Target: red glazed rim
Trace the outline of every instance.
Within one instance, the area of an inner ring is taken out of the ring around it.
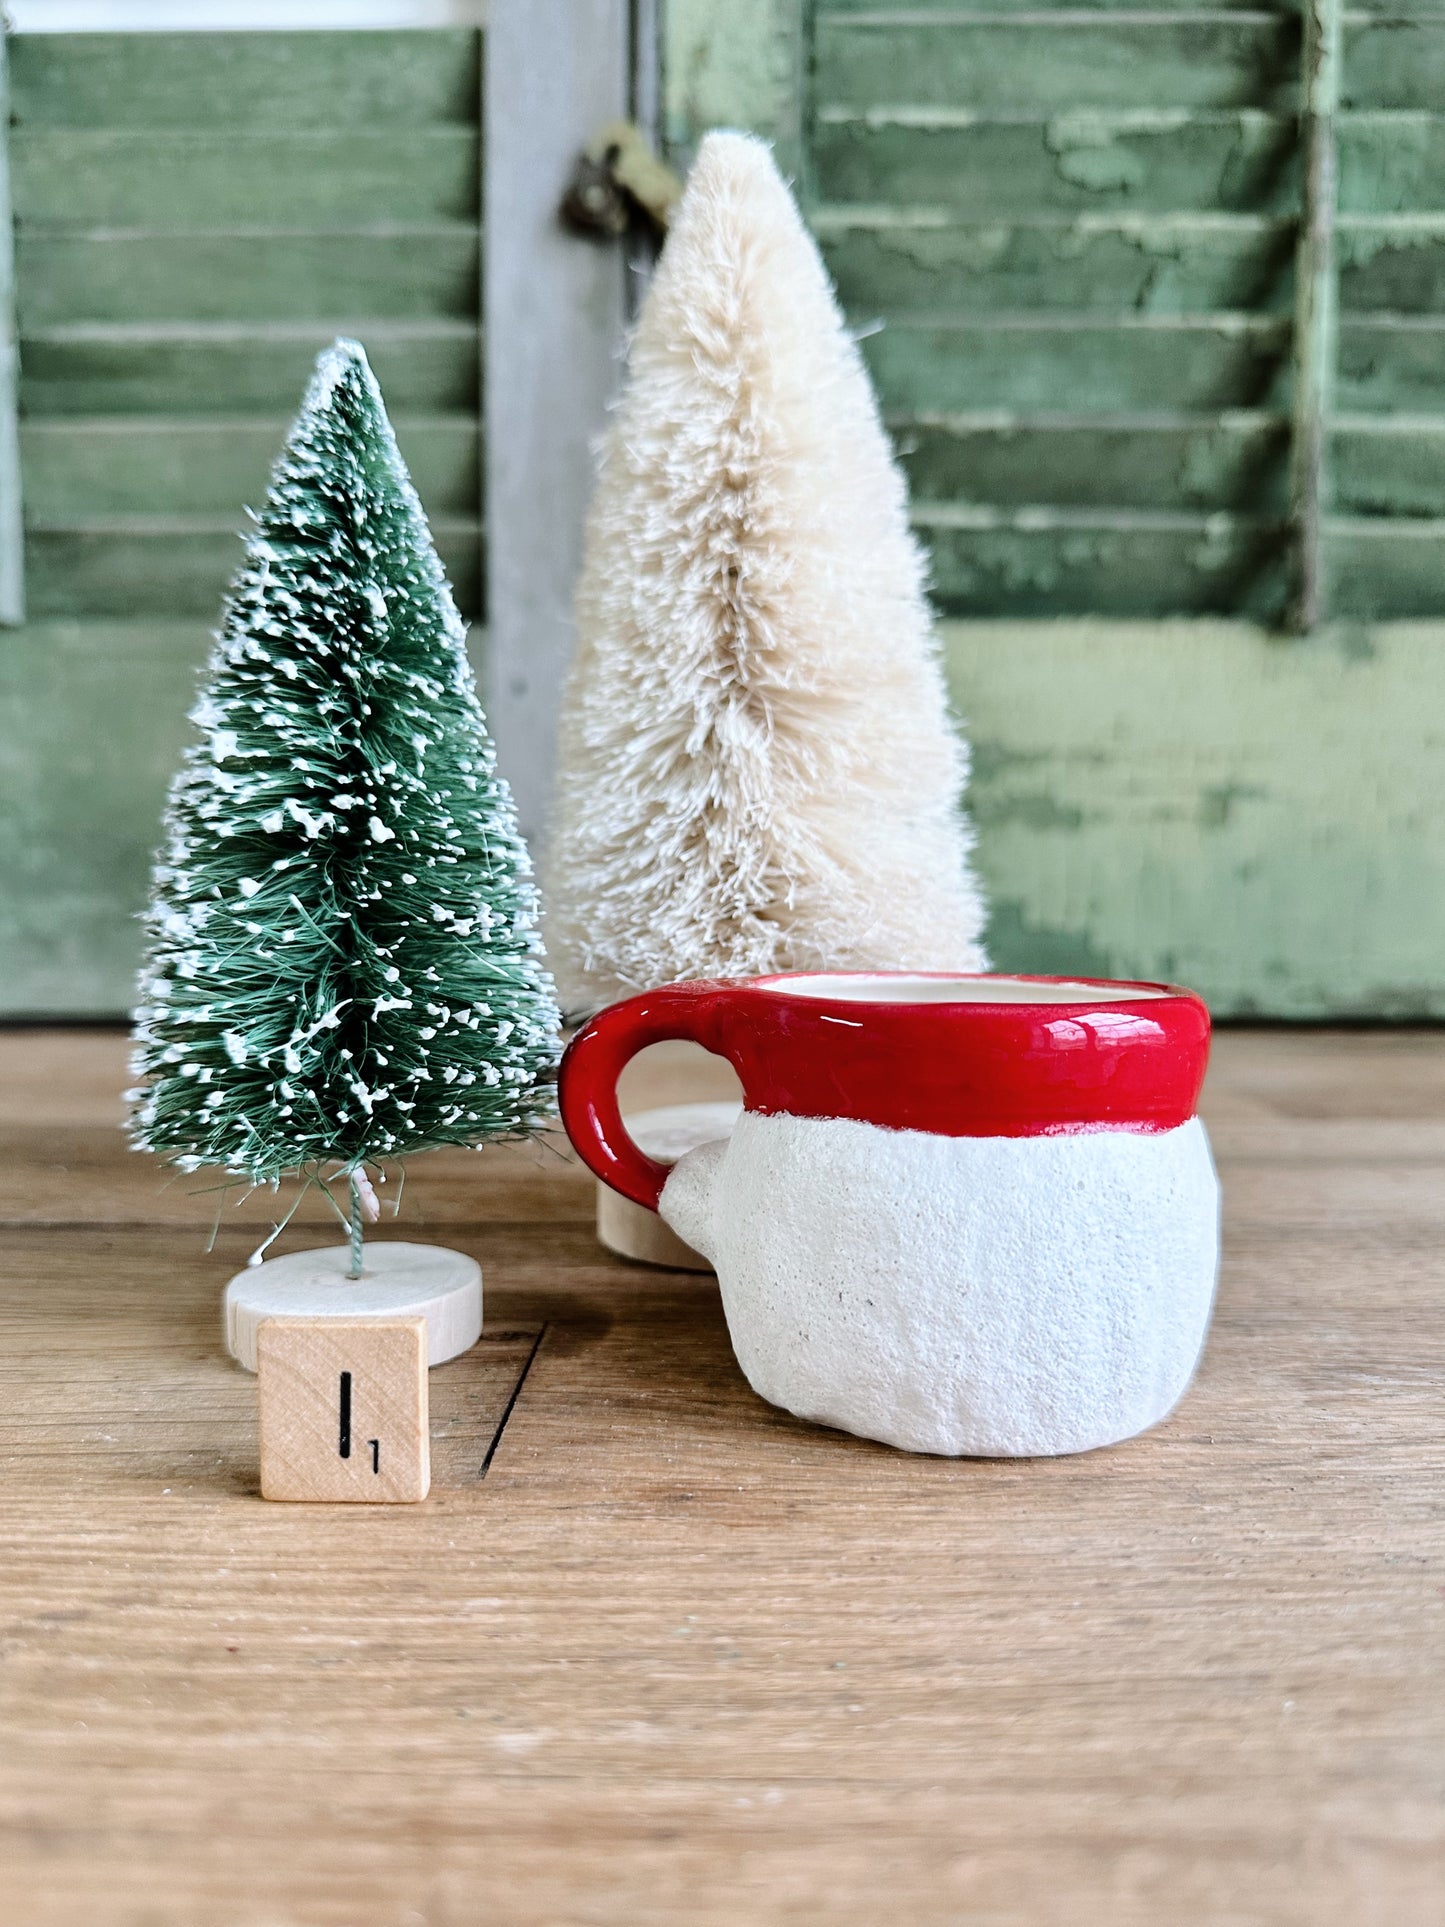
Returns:
[[[1075,999],[975,998],[911,1000],[885,997],[871,998],[854,995],[831,997],[819,992],[792,993],[810,1004],[824,1002],[878,1008],[1075,1010],[1107,1009],[1119,1004],[1142,1002],[1152,1005],[1166,998],[1204,1004],[1198,994],[1184,987],[1150,980],[1124,980],[1014,972],[838,971],[797,971],[743,978],[714,980],[719,984],[756,987],[836,980],[859,984],[878,983],[938,982],[1072,985],[1116,994]]]
[[[922,972],[793,973],[667,986],[605,1009],[575,1037],[563,1063],[559,1092],[564,1122],[582,1158],[599,1177],[635,1200],[654,1207],[669,1168],[643,1155],[627,1136],[616,1107],[615,1082],[627,1060],[648,1043],[688,1037],[732,1061],[742,1082],[746,1108],[755,1114],[844,1119],[943,1136],[1028,1137],[1107,1131],[1153,1133],[1177,1128],[1194,1115],[1207,1061],[1210,1017],[1201,999],[1188,990],[1157,982],[996,973]],[[985,983],[1081,989],[1078,998],[867,996],[867,985]],[[788,989],[789,985],[826,984],[832,975],[851,986],[851,995]]]

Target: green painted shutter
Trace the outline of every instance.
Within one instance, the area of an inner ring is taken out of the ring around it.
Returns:
[[[1284,609],[1290,548],[1282,525],[1286,465],[1297,23],[1283,14],[1115,8],[1066,12],[864,8],[822,0],[813,18],[810,204],[845,306],[863,322],[880,324],[864,344],[912,483],[917,523],[932,551],[937,599],[945,613],[974,616],[1236,612],[1270,619]]]
[[[13,42],[12,146],[21,340],[22,440],[30,616],[193,616],[212,621],[236,557],[241,505],[256,499],[318,347],[343,328],[363,338],[418,469],[463,601],[474,612],[478,601],[477,478],[479,87],[477,36],[467,33],[180,34],[176,35],[26,35]]]
[[[956,615],[1237,615],[1275,622],[1286,612],[1297,556],[1287,508],[1295,338],[1293,268],[1302,189],[1299,120],[1302,51],[1298,12],[1117,5],[1064,12],[893,7],[821,0],[809,17],[806,186],[815,223],[848,310],[875,332],[865,346],[913,481],[918,525],[932,548],[940,607]],[[1445,432],[1445,122],[1445,18],[1407,20],[1347,15],[1340,65],[1337,241],[1340,310],[1323,538],[1326,614],[1369,618],[1445,612],[1445,472],[1432,460]]]
[[[238,559],[245,504],[256,504],[317,350],[339,332],[358,336],[369,351],[465,614],[481,614],[479,395],[480,345],[481,35],[468,31],[16,35],[10,40],[11,162],[20,348],[20,436],[28,625],[1,642],[0,773],[17,810],[0,880],[0,998],[8,1011],[103,1012],[125,1007],[136,950],[135,924],[166,779],[178,756],[196,668]]]
[[[1069,9],[886,4],[876,0],[740,0],[724,21],[709,0],[666,0],[667,135],[681,159],[709,124],[747,124],[775,138],[857,330],[911,483],[917,525],[931,552],[949,671],[976,750],[971,796],[994,913],[988,941],[1001,967],[1181,978],[1204,990],[1220,1013],[1307,1017],[1445,1015],[1445,849],[1433,823],[1445,785],[1445,628],[1445,602],[1445,12],[1406,6],[1345,15],[1340,53],[1333,354],[1311,377],[1326,409],[1319,547],[1326,626],[1308,642],[1282,635],[1303,547],[1290,484],[1298,453],[1296,257],[1306,196],[1299,8],[1077,0]]]

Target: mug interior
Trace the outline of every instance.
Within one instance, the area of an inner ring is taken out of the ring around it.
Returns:
[[[842,1001],[897,1004],[955,1004],[970,1003],[1042,1005],[1145,1001],[1170,996],[1169,990],[1153,985],[1075,980],[1041,981],[1005,976],[976,977],[897,974],[874,975],[821,973],[758,982],[757,988],[786,995]]]

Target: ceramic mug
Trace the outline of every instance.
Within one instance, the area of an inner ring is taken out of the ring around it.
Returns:
[[[604,1183],[653,1210],[715,1265],[735,1354],[756,1392],[797,1415],[910,1450],[948,1455],[1025,1456],[1079,1452],[1130,1437],[1163,1419],[1185,1391],[1202,1347],[1214,1295],[1218,1247],[1218,1181],[1196,1105],[1206,1066],[1211,1023],[1199,997],[1168,985],[1034,977],[873,974],[798,974],[671,985],[606,1008],[573,1039],[559,1076],[562,1119],[581,1158]],[[732,1061],[742,1083],[745,1109],[730,1139],[691,1151],[672,1168],[645,1155],[626,1134],[615,1095],[619,1073],[638,1049],[664,1039],[689,1039]]]

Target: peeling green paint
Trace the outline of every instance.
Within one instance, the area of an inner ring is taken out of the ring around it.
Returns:
[[[814,224],[843,302],[853,313],[1083,311],[1176,314],[1223,308],[1286,312],[1292,283],[1292,230],[1284,218],[1235,215],[1062,215],[980,220],[931,211],[900,218],[896,211],[850,206],[820,210]]]
[[[1079,114],[1054,119],[1045,126],[1045,144],[1055,158],[1062,179],[1093,191],[1125,192],[1141,185],[1146,173],[1144,162],[1115,139],[1115,127],[1102,117]],[[1173,116],[1176,124],[1188,116]]]
[[[971,788],[981,872],[995,905],[993,955],[1001,967],[1178,979],[1200,988],[1220,1016],[1445,1018],[1445,847],[1434,818],[1445,775],[1445,624],[1341,625],[1303,643],[1233,622],[1120,623],[1096,621],[945,623],[944,644],[953,698],[978,744]]]
[[[1201,790],[1199,812],[1201,827],[1207,830],[1221,830],[1229,827],[1237,805],[1244,802],[1268,800],[1269,791],[1259,786],[1235,782],[1227,782],[1216,785],[1206,786]],[[1236,878],[1242,878],[1245,872],[1243,867],[1236,870]]]
[[[1180,116],[1148,111],[1092,112],[1086,123],[1078,113],[1003,116],[968,111],[844,108],[823,101],[814,114],[812,137],[819,192],[826,202],[941,208],[960,214],[1099,210],[1110,171],[1127,176],[1124,204],[1131,211],[1169,213],[1189,208],[1289,213],[1298,183],[1293,124],[1284,116],[1240,109]],[[1059,76],[1061,98],[1069,100],[1066,76]],[[1092,156],[1104,156],[1103,177]]]
[[[723,8],[713,0],[661,0],[659,29],[662,72],[662,136],[670,159],[685,165],[705,131],[718,126],[745,128],[773,139],[784,170],[795,174],[808,160],[802,139],[804,74],[806,66],[804,0],[732,0]]]
[[[709,101],[741,110],[768,133],[785,122],[803,142],[802,196],[908,462],[940,607],[958,617],[1212,615],[1277,622],[1288,607],[1299,545],[1285,519],[1292,397],[1293,257],[1301,190],[1298,118],[1299,20],[1289,11],[962,11],[817,0],[747,0],[733,48],[704,0],[674,0],[678,73],[712,72],[711,93],[692,85],[683,119],[694,130]],[[1445,610],[1445,441],[1438,428],[1445,385],[1445,115],[1445,23],[1350,16],[1344,112],[1339,122],[1340,322],[1323,565],[1337,619],[1407,617]],[[1000,510],[996,521],[945,519],[951,508]],[[947,417],[973,421],[948,444]]]
[[[991,902],[985,941],[992,968],[1004,971],[1015,970],[1044,975],[1075,975],[1107,978],[1119,975],[1108,952],[1100,948],[1086,932],[1041,927],[1032,921],[1024,900],[997,898]]]

